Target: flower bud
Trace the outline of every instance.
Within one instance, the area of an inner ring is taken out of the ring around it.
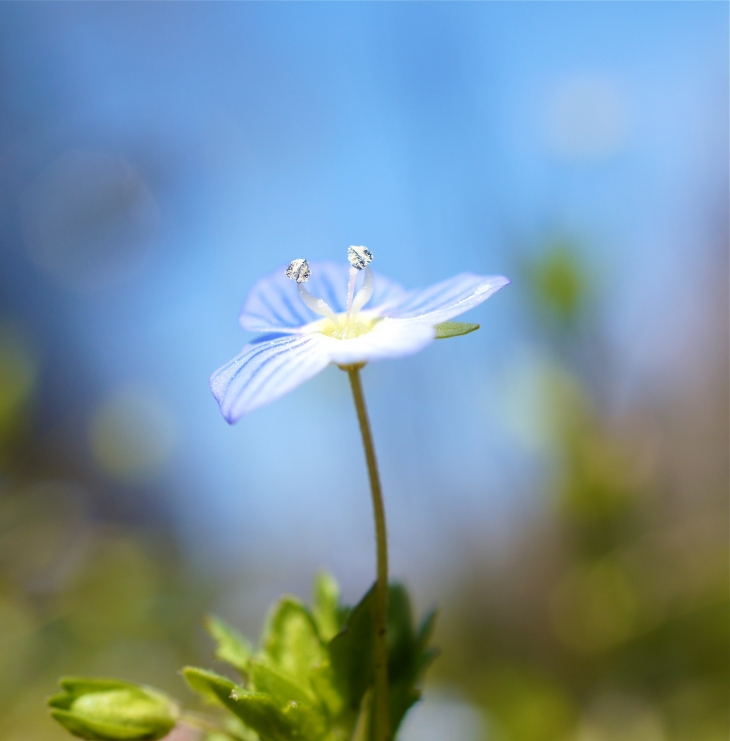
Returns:
[[[81,738],[99,741],[154,741],[168,734],[174,727],[179,717],[179,709],[176,703],[164,694],[151,688],[119,680],[67,677],[60,680],[63,692],[49,698],[47,702],[51,710],[51,716],[60,723],[71,733]]]
[[[306,259],[294,259],[289,265],[286,270],[286,276],[291,279],[296,281],[298,283],[303,283],[307,281],[312,273]]]
[[[348,260],[352,266],[358,270],[362,270],[368,266],[373,259],[373,253],[364,246],[350,246],[348,249]]]

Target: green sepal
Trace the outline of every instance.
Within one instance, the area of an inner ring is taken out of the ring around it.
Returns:
[[[224,621],[210,614],[204,621],[204,626],[207,631],[216,642],[216,647],[214,651],[214,658],[227,663],[244,676],[248,674],[248,664],[250,660],[252,651],[250,644],[237,630]]]
[[[179,709],[176,703],[164,694],[151,688],[119,680],[102,678],[65,677],[58,681],[63,691],[47,699],[47,703],[51,710],[50,715],[74,735],[95,741],[154,741],[168,734],[175,725],[179,717]]]
[[[450,322],[448,321],[435,325],[436,334],[435,339],[444,339],[464,335],[480,329],[480,325],[478,324],[458,322]]]

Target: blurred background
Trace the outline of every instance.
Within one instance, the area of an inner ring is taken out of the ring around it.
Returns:
[[[208,376],[250,340],[236,325],[239,307],[254,280],[296,257],[344,260],[348,244],[368,245],[381,272],[413,289],[464,271],[509,275],[512,284],[464,318],[483,325],[478,333],[434,345],[414,358],[368,366],[364,378],[386,492],[394,577],[407,582],[420,608],[441,607],[437,641],[443,651],[427,684],[427,700],[409,716],[402,741],[726,741],[728,725],[728,5],[721,3],[543,3],[458,4],[1,4],[0,27],[0,740],[60,741],[67,735],[48,718],[42,703],[61,673],[125,676],[191,699],[177,671],[185,663],[212,664],[200,617],[213,610],[256,638],[269,604],[284,590],[305,597],[316,568],[332,570],[354,603],[374,579],[372,523],[363,457],[346,377],[335,368],[230,428],[208,391]]]

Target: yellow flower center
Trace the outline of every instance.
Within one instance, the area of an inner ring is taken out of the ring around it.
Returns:
[[[337,314],[337,322],[327,319],[323,320],[320,330],[323,334],[340,340],[353,339],[371,331],[375,325],[380,320],[377,317],[369,318],[359,315],[351,316],[348,320],[347,313]]]

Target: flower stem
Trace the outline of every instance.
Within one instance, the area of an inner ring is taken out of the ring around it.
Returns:
[[[360,376],[361,365],[344,367],[348,374],[352,390],[364,447],[371,489],[375,524],[377,563],[377,577],[375,589],[374,624],[374,669],[375,677],[374,710],[375,741],[390,741],[388,681],[387,628],[388,575],[388,556],[385,512],[380,481],[375,452]]]

